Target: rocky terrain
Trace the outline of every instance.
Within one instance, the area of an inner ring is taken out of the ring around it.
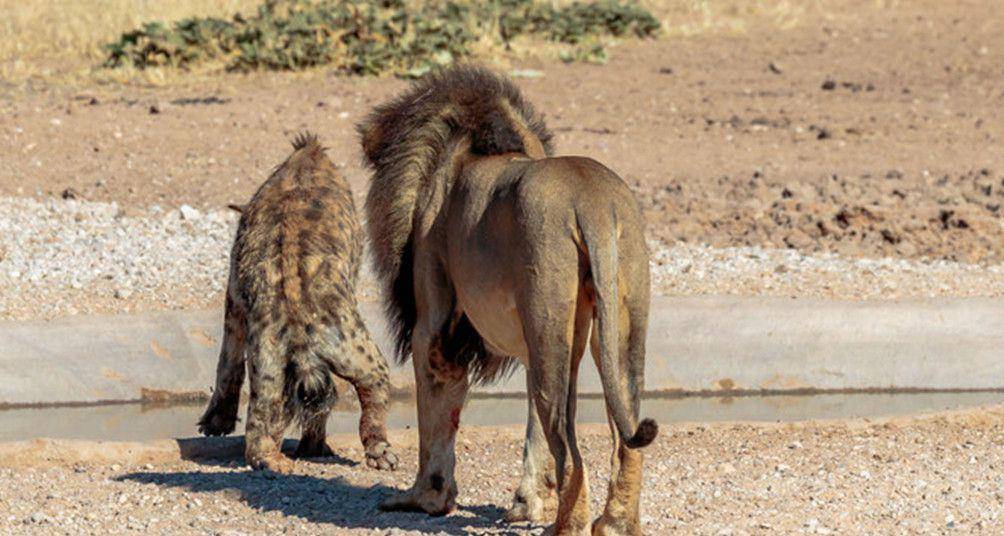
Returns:
[[[403,450],[403,467],[392,473],[376,472],[357,462],[363,456],[355,436],[332,437],[335,458],[298,462],[294,475],[282,476],[251,472],[241,463],[239,440],[185,440],[183,460],[175,443],[104,443],[60,441],[0,444],[0,532],[13,535],[46,533],[59,534],[542,534],[544,527],[501,522],[519,477],[522,431],[519,427],[461,429],[458,444],[459,509],[442,519],[407,513],[379,513],[375,507],[384,495],[410,484],[417,456],[413,432],[396,432],[390,439]],[[1001,475],[1004,410],[1000,406],[921,417],[784,424],[679,424],[664,426],[658,440],[647,449],[641,520],[647,534],[683,533],[708,535],[777,534],[996,534],[1004,530],[1004,482]],[[598,516],[604,499],[609,460],[609,441],[605,425],[581,426],[580,440],[590,472],[592,510]]]

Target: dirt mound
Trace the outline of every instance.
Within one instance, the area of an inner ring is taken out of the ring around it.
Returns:
[[[717,246],[774,246],[810,251],[823,251],[858,257],[932,258],[972,263],[996,263],[1004,259],[1004,177],[986,168],[950,175],[907,178],[897,170],[854,177],[832,176],[794,182],[774,180],[757,172],[749,177],[724,176],[714,181],[690,182],[678,179],[661,186],[639,185],[637,189],[654,237],[670,242],[702,243]]]

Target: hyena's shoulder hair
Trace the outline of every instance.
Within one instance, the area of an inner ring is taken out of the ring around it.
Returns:
[[[416,320],[412,274],[412,227],[418,202],[435,176],[446,153],[459,137],[467,137],[472,155],[489,155],[521,153],[534,158],[542,158],[552,153],[552,136],[541,117],[525,99],[512,81],[484,68],[468,65],[461,65],[435,72],[416,82],[400,96],[376,108],[358,127],[366,159],[373,172],[365,207],[376,270],[386,288],[388,315],[395,331],[399,361],[406,359],[410,351],[411,336]],[[480,338],[473,333],[454,341],[465,348],[480,348]]]

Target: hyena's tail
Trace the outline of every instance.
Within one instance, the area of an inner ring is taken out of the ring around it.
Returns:
[[[330,410],[337,400],[337,392],[334,384],[332,371],[327,361],[315,351],[320,346],[314,343],[312,335],[304,328],[298,327],[289,331],[290,340],[287,346],[288,358],[284,376],[285,378],[284,391],[287,408],[291,416],[302,421]]]

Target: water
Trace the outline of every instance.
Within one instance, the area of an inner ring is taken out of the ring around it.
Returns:
[[[643,402],[643,415],[662,423],[728,421],[791,421],[855,417],[873,417],[911,414],[991,404],[1004,403],[1004,392],[970,392],[962,393],[775,395],[773,396],[649,398]],[[195,424],[203,409],[203,405],[156,406],[136,404],[0,410],[0,441],[29,439],[38,437],[125,441],[197,436]],[[462,423],[468,425],[508,425],[525,423],[527,408],[523,398],[475,398],[468,403],[462,415]],[[328,426],[329,433],[355,433],[358,425],[358,411],[350,406],[333,411]],[[415,408],[411,401],[398,401],[389,408],[388,427],[398,429],[416,426]],[[581,423],[605,423],[606,419],[603,401],[597,397],[579,400],[577,421]],[[298,431],[289,430],[290,437],[297,437]],[[244,430],[239,422],[237,434]]]

